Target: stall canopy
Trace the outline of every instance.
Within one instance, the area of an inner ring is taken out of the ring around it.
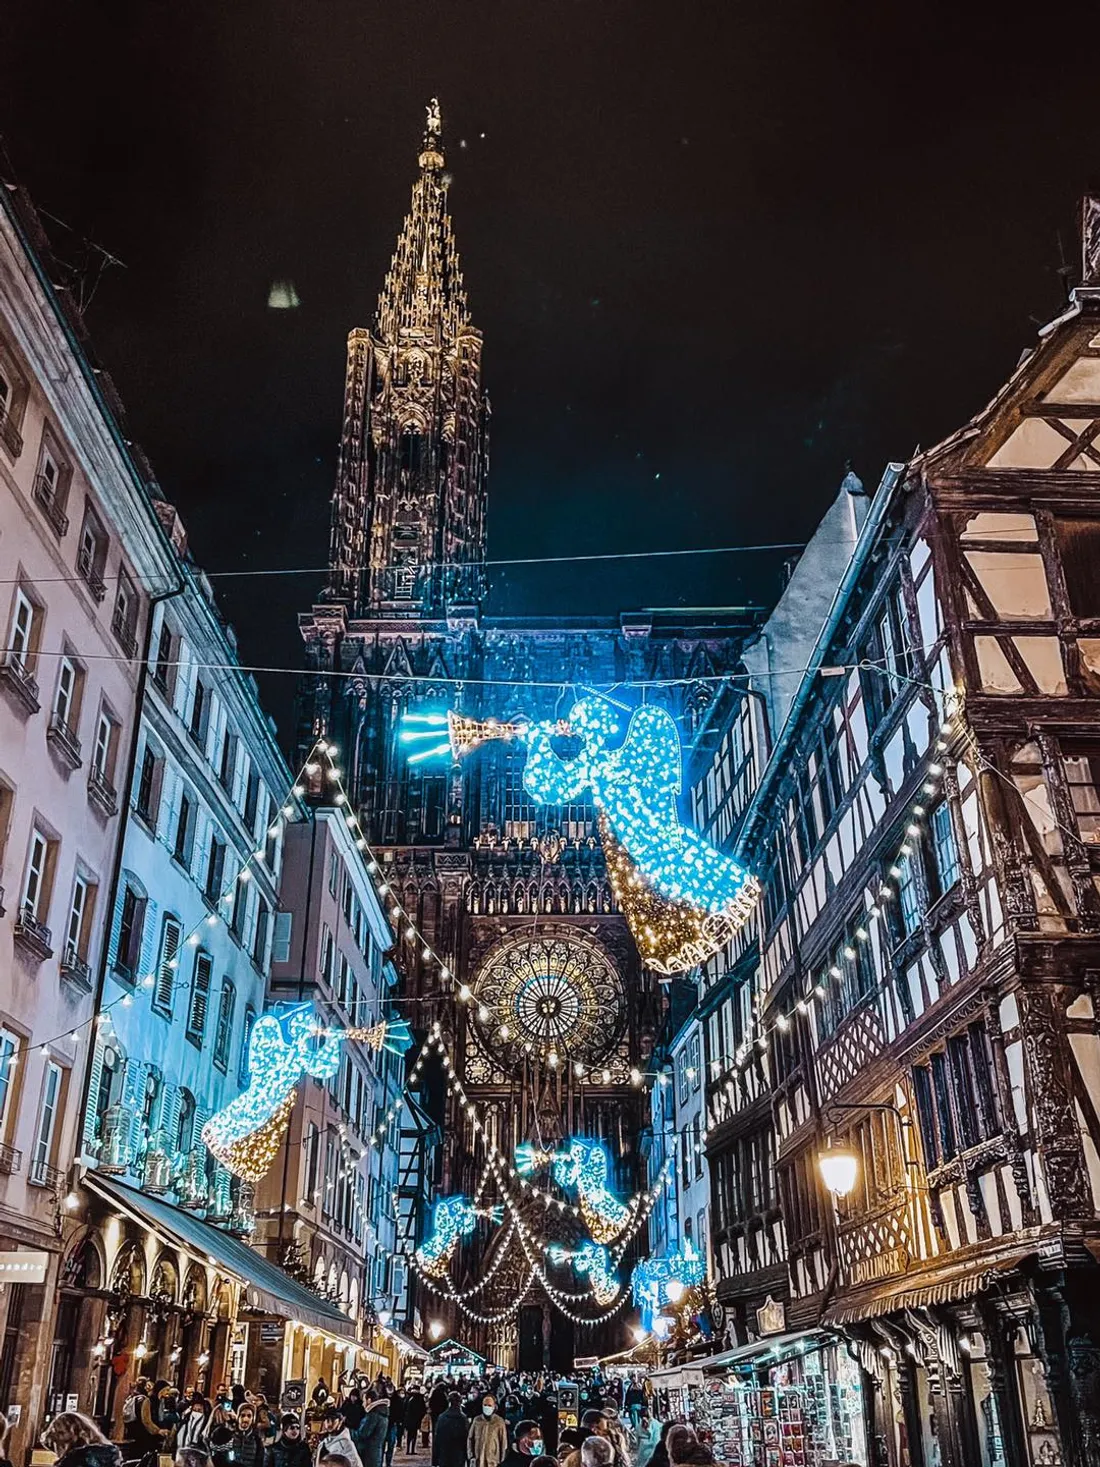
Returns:
[[[432,1366],[450,1369],[468,1370],[479,1373],[489,1363],[484,1356],[452,1338],[448,1338],[435,1346],[428,1352],[428,1363]]]
[[[391,1326],[386,1326],[382,1329],[384,1334],[395,1342],[400,1353],[410,1355],[422,1361],[426,1361],[429,1357],[428,1351],[417,1342],[399,1330]]]
[[[329,1334],[343,1344],[361,1349],[351,1319],[255,1250],[216,1227],[156,1197],[141,1193],[92,1171],[85,1178],[85,1184],[111,1206],[159,1235],[171,1246],[185,1250],[205,1262],[211,1262],[246,1288],[249,1307]]]
[[[674,1389],[703,1383],[705,1375],[743,1364],[775,1364],[781,1360],[819,1348],[834,1338],[828,1331],[810,1330],[763,1337],[749,1343],[711,1356],[651,1372],[650,1378],[656,1388]]]

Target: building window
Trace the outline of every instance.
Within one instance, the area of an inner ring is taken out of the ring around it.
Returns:
[[[11,1119],[14,1112],[15,1095],[17,1076],[17,1062],[20,1050],[20,1041],[18,1035],[6,1028],[0,1027],[0,1141],[5,1140],[11,1128]]]
[[[101,711],[97,724],[92,759],[92,774],[105,784],[113,786],[113,779],[119,734],[119,724],[105,711]]]
[[[331,990],[333,975],[334,951],[334,941],[331,933],[325,925],[322,931],[321,956],[321,977]]]
[[[27,677],[33,675],[42,629],[42,611],[22,587],[17,587],[14,596],[6,657],[8,664]]]
[[[209,852],[205,889],[208,900],[213,903],[217,901],[223,890],[226,843],[212,835]]]
[[[940,803],[932,813],[931,827],[939,891],[944,894],[951,890],[960,879],[960,864],[952,825],[950,806],[946,800]]]
[[[246,921],[248,902],[248,884],[239,881],[234,885],[230,930],[239,943],[242,937]]]
[[[330,895],[335,897],[338,889],[338,881],[340,866],[339,858],[336,852],[330,853],[328,868],[328,888]]]
[[[20,907],[21,913],[35,921],[44,923],[47,919],[56,857],[57,843],[36,827],[32,831]]]
[[[131,659],[137,652],[136,630],[138,602],[136,590],[129,578],[120,569],[112,621],[112,630],[120,646]]]
[[[114,969],[132,982],[135,978],[140,959],[147,902],[145,897],[139,894],[132,885],[127,884],[122,900],[116,955]]]
[[[146,742],[141,761],[135,805],[136,812],[146,825],[155,830],[162,784],[164,760],[158,757],[150,744]]]
[[[106,561],[108,542],[107,535],[92,508],[89,504],[85,509],[77,557],[77,569],[96,601],[102,602],[106,590],[103,577]]]
[[[898,910],[902,928],[902,937],[908,937],[919,927],[921,919],[921,896],[915,860],[912,856],[903,856],[897,861]]]
[[[246,788],[244,815],[244,822],[250,834],[255,834],[255,830],[259,799],[260,779],[257,771],[254,767],[249,769]]]
[[[224,734],[219,772],[219,780],[225,790],[232,795],[232,791],[238,756],[238,740],[227,727]]]
[[[201,678],[196,678],[189,723],[189,732],[191,737],[200,747],[204,747],[209,713],[209,695]]]
[[[1070,607],[1076,617],[1091,618],[1100,616],[1100,592],[1097,580],[1097,566],[1100,561],[1100,519],[1078,519],[1059,516],[1055,520],[1056,534]]]
[[[187,1038],[201,1047],[206,1022],[212,971],[212,958],[207,952],[196,953],[192,979],[187,1028]]]
[[[196,1113],[196,1102],[190,1091],[184,1088],[181,1092],[180,1107],[175,1138],[175,1152],[178,1157],[186,1156],[192,1149],[194,1142],[194,1129]]]
[[[1100,744],[1072,745],[1063,750],[1063,766],[1080,837],[1083,842],[1091,844],[1100,843]]]
[[[192,804],[189,795],[182,792],[176,826],[173,850],[173,856],[176,861],[185,866],[189,866],[192,819]]]
[[[227,977],[223,981],[220,996],[213,1057],[215,1065],[223,1071],[227,1070],[235,1006],[235,987]]]
[[[251,1036],[257,1015],[253,1007],[249,1004],[245,1011],[242,1040],[238,1068],[238,1082],[242,1088],[246,1088],[249,1082],[250,1074],[250,1057],[249,1052]]]
[[[63,656],[59,663],[51,726],[79,749],[77,733],[84,681],[84,671],[70,656]]]
[[[861,914],[851,919],[843,938],[835,951],[827,975],[825,1000],[821,1004],[819,1014],[820,1031],[823,1037],[831,1033],[843,1019],[875,986],[876,977],[867,929]]]
[[[76,962],[85,963],[87,959],[96,888],[84,876],[78,875],[74,881],[73,891],[65,937],[63,964],[71,966]]]
[[[178,956],[182,935],[182,925],[179,919],[170,913],[163,917],[153,1004],[162,1014],[170,1015],[173,1008],[174,990],[178,968]]]
[[[252,954],[253,960],[257,968],[263,971],[267,958],[268,934],[270,918],[270,909],[265,899],[261,897],[258,902],[255,933],[254,937]]]
[[[65,511],[71,472],[63,460],[52,437],[44,434],[34,485],[34,497],[58,538],[67,532],[69,524]]]
[[[29,1178],[33,1184],[44,1185],[49,1181],[53,1166],[54,1135],[63,1079],[61,1067],[51,1061],[46,1066],[42,1103]]]

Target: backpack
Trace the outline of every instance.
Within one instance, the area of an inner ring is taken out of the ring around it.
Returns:
[[[124,1424],[135,1424],[138,1420],[138,1405],[140,1393],[133,1390],[123,1403],[122,1420]]]

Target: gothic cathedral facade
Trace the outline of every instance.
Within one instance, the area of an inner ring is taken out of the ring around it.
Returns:
[[[580,688],[626,688],[615,696],[638,702],[638,683],[665,684],[649,693],[667,703],[688,741],[722,674],[737,668],[752,619],[739,611],[503,620],[487,613],[486,516],[490,407],[483,380],[483,340],[470,315],[450,214],[439,112],[431,105],[410,204],[371,327],[350,332],[339,465],[333,501],[329,582],[316,604],[299,618],[307,659],[300,704],[302,747],[322,734],[339,744],[347,779],[388,891],[425,940],[399,945],[404,1011],[421,1035],[438,1022],[452,1073],[426,1066],[420,1100],[437,1139],[427,1162],[426,1195],[489,1199],[488,1150],[508,1158],[522,1142],[548,1147],[575,1135],[601,1139],[613,1161],[612,1181],[623,1197],[645,1188],[640,1143],[649,1105],[630,1072],[645,1069],[666,999],[656,975],[644,970],[613,898],[590,804],[536,808],[522,787],[523,752],[516,742],[488,742],[460,762],[410,759],[401,721],[454,709],[478,718],[562,717]],[[583,1326],[564,1279],[557,1307],[531,1271],[515,1230],[488,1222],[460,1249],[446,1285],[420,1279],[419,1308],[502,1364],[559,1368],[620,1338],[620,1318]],[[494,1279],[466,1305],[453,1298],[492,1267]]]

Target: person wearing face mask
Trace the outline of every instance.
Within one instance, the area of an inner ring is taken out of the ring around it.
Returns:
[[[176,1443],[177,1450],[184,1447],[195,1447],[207,1452],[209,1448],[208,1431],[209,1413],[208,1404],[202,1396],[195,1394],[186,1407],[177,1430]]]
[[[482,1400],[481,1415],[474,1419],[470,1427],[467,1445],[467,1456],[469,1467],[500,1467],[508,1451],[508,1435],[504,1420],[497,1412],[497,1403],[493,1394],[487,1394]]]
[[[535,1467],[531,1459],[539,1459],[547,1465],[555,1460],[545,1456],[545,1446],[540,1425],[535,1420],[525,1419],[516,1424],[514,1444],[503,1458],[502,1467]]]

